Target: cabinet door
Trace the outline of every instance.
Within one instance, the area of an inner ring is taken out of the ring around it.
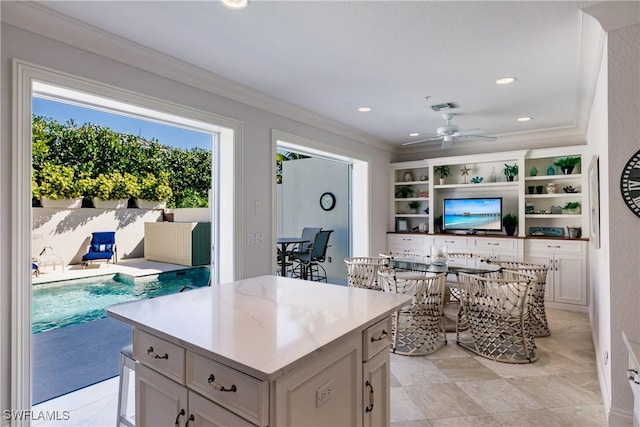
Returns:
[[[229,427],[233,426],[244,427],[250,427],[254,425],[220,406],[206,399],[194,392],[189,391],[189,418],[193,417],[188,426],[201,427]]]
[[[585,256],[562,254],[555,254],[554,261],[555,266],[554,277],[554,289],[555,293],[554,298],[556,302],[584,305],[587,303],[585,269]]]
[[[135,417],[137,426],[184,426],[188,417],[187,412],[188,394],[186,388],[159,374],[143,365],[138,363],[136,367],[136,412]]]
[[[386,426],[390,425],[390,362],[388,350],[383,350],[363,365],[363,424],[365,427]]]
[[[362,355],[361,348],[362,334],[344,340],[341,344],[313,359],[284,376],[277,379],[275,388],[275,417],[270,424],[278,427],[352,426],[362,425]]]
[[[535,253],[527,254],[526,261],[532,263],[549,266],[549,270],[546,283],[545,290],[545,301],[554,301],[555,295],[554,289],[555,287],[555,273],[554,269],[555,265],[554,259],[550,258],[552,255],[539,254]]]

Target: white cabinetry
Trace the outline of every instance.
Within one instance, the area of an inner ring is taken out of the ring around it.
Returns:
[[[428,255],[429,253],[432,238],[425,235],[415,234],[388,234],[388,240],[387,245],[388,251],[392,254],[411,254]]]
[[[495,238],[487,237],[485,238],[474,238],[471,242],[473,246],[472,253],[493,261],[515,261],[521,256],[522,252],[521,245],[523,240],[512,238]]]
[[[566,241],[555,239],[528,239],[525,244],[525,255],[526,261],[548,265],[549,271],[546,287],[546,299],[550,302],[585,306],[587,302],[586,258],[587,242],[578,240]]]
[[[391,313],[410,301],[410,296],[339,287],[328,287],[294,279],[272,276],[263,276],[171,296],[117,305],[108,310],[108,314],[133,326],[133,353],[137,361],[136,382],[136,425],[141,427],[167,425],[188,426],[292,426],[313,425],[388,426],[390,422],[389,346],[391,334]]]

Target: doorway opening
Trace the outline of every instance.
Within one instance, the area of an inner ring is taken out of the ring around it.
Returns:
[[[274,153],[293,153],[293,159],[281,162],[281,177],[275,176],[275,236],[300,236],[303,228],[312,227],[332,230],[326,257],[323,266],[326,271],[328,282],[346,285],[346,271],[343,260],[355,254],[369,254],[369,214],[368,204],[369,160],[354,153],[343,151],[305,138],[274,131]]]

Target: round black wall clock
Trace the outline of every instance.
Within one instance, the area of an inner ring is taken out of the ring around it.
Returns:
[[[328,211],[332,210],[335,207],[336,199],[334,194],[330,192],[326,192],[321,195],[320,200],[320,205],[323,210]]]
[[[626,164],[623,170],[620,181],[621,194],[627,206],[636,216],[640,217],[640,150],[632,156]]]

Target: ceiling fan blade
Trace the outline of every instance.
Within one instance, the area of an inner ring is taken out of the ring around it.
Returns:
[[[456,136],[456,138],[470,140],[495,141],[498,138],[493,136],[475,135],[459,135],[461,136]]]
[[[402,146],[408,146],[424,142],[435,141],[439,140],[443,138],[442,136],[435,136],[437,137],[432,137],[424,139],[413,141],[402,143]]]
[[[485,134],[489,132],[485,130],[480,128],[476,128],[474,129],[467,129],[456,132],[453,133],[453,136],[457,137],[461,136]]]

